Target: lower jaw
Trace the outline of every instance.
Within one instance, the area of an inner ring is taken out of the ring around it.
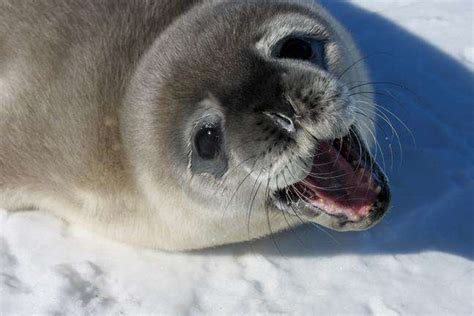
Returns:
[[[366,216],[355,220],[351,220],[343,214],[330,214],[323,210],[309,205],[303,202],[300,202],[306,204],[290,207],[282,208],[279,206],[276,207],[279,212],[285,212],[286,216],[296,217],[303,223],[314,223],[336,231],[363,231],[371,228],[380,222],[386,213],[384,209],[374,209]]]

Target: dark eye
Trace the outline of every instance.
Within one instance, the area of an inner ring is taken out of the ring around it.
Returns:
[[[210,160],[214,159],[218,157],[221,150],[221,136],[220,129],[216,126],[210,125],[206,125],[196,133],[195,138],[195,146],[198,154],[202,159],[206,160]]]
[[[304,39],[298,38],[290,38],[285,40],[281,46],[279,51],[277,55],[278,58],[284,58],[302,60],[310,60],[314,57],[313,47],[310,41]]]

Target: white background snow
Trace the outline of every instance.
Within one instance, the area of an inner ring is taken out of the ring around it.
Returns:
[[[378,133],[394,193],[393,209],[381,224],[368,232],[346,234],[322,231],[314,227],[308,227],[256,242],[185,254],[173,254],[133,248],[115,243],[68,225],[42,212],[24,212],[12,214],[0,210],[0,315],[63,314],[72,315],[95,314],[207,314],[386,315],[474,315],[474,274],[473,211],[474,178],[473,153],[474,65],[473,0],[370,0],[336,1],[324,0],[324,4],[351,30],[367,58],[375,81],[396,83],[406,88],[388,84],[377,85],[380,95],[377,101],[402,119],[414,134],[416,145],[407,131],[393,116],[389,115],[400,135],[403,146],[403,158],[388,128]]]

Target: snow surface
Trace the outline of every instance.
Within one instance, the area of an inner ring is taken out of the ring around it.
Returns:
[[[377,101],[402,119],[414,134],[416,145],[402,124],[388,114],[400,135],[403,146],[403,156],[388,128],[378,134],[394,193],[394,207],[382,223],[371,231],[360,233],[335,233],[310,226],[256,242],[185,254],[173,254],[133,248],[103,239],[37,211],[10,214],[0,210],[0,315],[63,314],[73,315],[94,314],[227,314],[369,315],[474,315],[474,275],[473,196],[474,190],[473,139],[474,36],[473,32],[474,2],[470,0],[381,0],[322,1],[352,32],[366,55],[375,81],[397,83],[377,85],[378,92],[391,96],[381,96]]]

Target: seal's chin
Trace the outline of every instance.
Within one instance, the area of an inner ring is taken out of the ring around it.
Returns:
[[[276,192],[274,196],[274,203],[279,209],[296,216],[315,222],[332,229],[342,231],[367,229],[378,223],[387,210],[390,202],[390,191],[386,177],[365,146],[359,139],[355,133],[351,132],[347,137],[329,142],[320,142],[315,153],[310,173],[302,180]]]

